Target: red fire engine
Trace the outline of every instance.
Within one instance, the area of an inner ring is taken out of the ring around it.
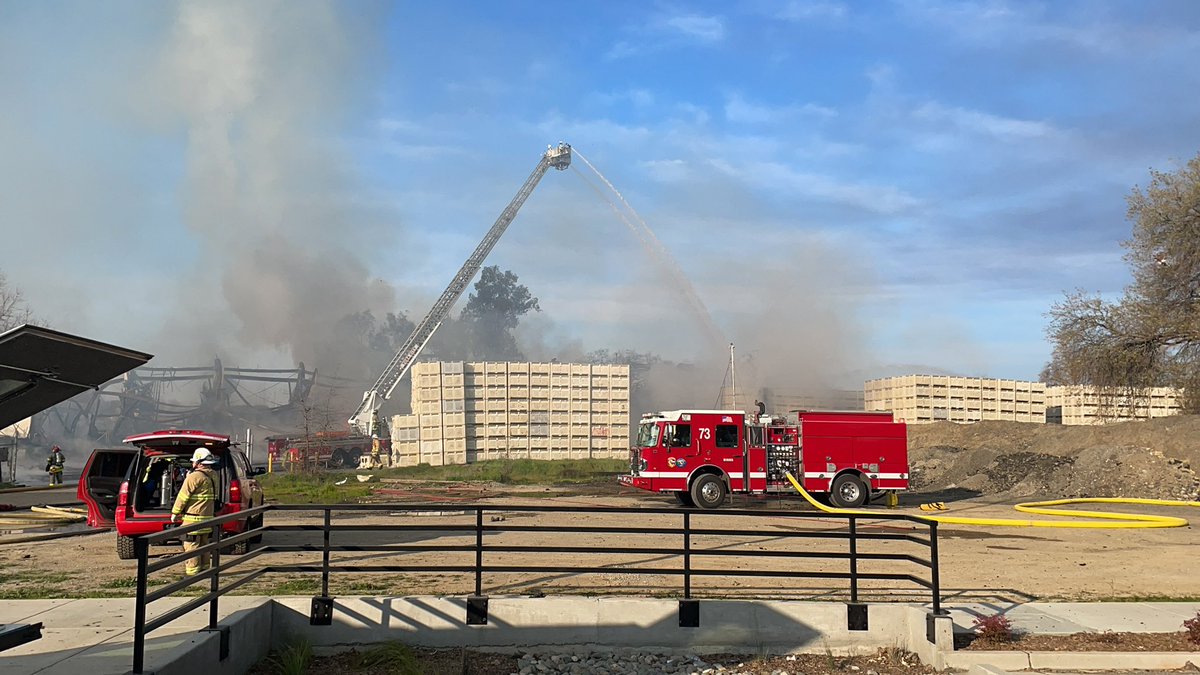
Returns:
[[[358,465],[360,456],[371,451],[373,441],[372,437],[346,431],[316,432],[307,437],[299,434],[295,435],[271,436],[266,438],[268,453],[273,464],[322,465],[331,468],[354,467]],[[390,454],[390,439],[380,437],[379,441],[380,453],[386,455]]]
[[[846,508],[862,506],[874,495],[908,488],[909,480],[906,424],[894,421],[891,412],[833,412],[801,411],[794,425],[766,417],[754,422],[742,411],[681,410],[642,415],[637,445],[631,452],[631,474],[619,476],[619,483],[655,492],[671,492],[682,505],[713,509],[723,504],[729,494],[795,493],[784,472],[791,472],[811,494],[826,495],[833,505]]]

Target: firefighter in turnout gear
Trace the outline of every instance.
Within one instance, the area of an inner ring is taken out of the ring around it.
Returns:
[[[192,455],[193,470],[186,477],[177,495],[172,510],[172,522],[180,522],[185,526],[203,522],[213,517],[217,493],[217,474],[212,468],[218,459],[206,448],[197,448]],[[184,552],[193,551],[209,543],[211,536],[211,528],[202,528],[186,535],[183,544]],[[185,574],[191,576],[207,570],[210,564],[211,553],[205,553],[188,559],[185,564]]]
[[[63,474],[65,462],[65,457],[60,447],[56,445],[52,447],[52,449],[46,464],[46,470],[50,477],[50,486],[63,485]]]

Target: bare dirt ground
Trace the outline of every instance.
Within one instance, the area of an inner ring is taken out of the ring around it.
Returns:
[[[1012,511],[1014,502],[1091,495],[1197,500],[1200,483],[1193,468],[1200,460],[1200,417],[1174,418],[1087,428],[994,422],[969,425],[940,424],[909,427],[913,487],[895,511],[876,505],[880,513],[918,514],[921,502],[945,501],[950,516],[1033,518]],[[1195,572],[1200,533],[1196,528],[1112,530],[940,526],[942,601],[1013,603],[1059,600],[1200,600],[1200,577]],[[778,580],[735,576],[737,570],[778,566],[779,559],[761,557],[759,551],[844,551],[844,541],[784,538],[783,533],[837,531],[845,524],[829,518],[793,519],[786,514],[812,510],[798,499],[734,497],[732,507],[756,509],[763,517],[743,520],[716,512],[693,517],[693,527],[705,521],[755,529],[756,536],[717,539],[693,536],[693,546],[739,551],[739,556],[696,556],[693,564],[728,571],[728,575],[695,578],[692,592],[699,597],[847,599],[844,580]],[[593,516],[517,513],[506,508],[522,504],[593,505],[641,507],[674,505],[670,499],[618,487],[613,481],[593,485],[524,487],[396,481],[385,484],[375,499],[403,503],[438,501],[493,504],[488,526],[533,525],[533,532],[488,532],[488,545],[564,545],[568,536],[539,530],[568,524],[677,525],[681,516]],[[109,532],[44,542],[0,545],[0,598],[131,596],[135,565],[115,558],[115,535]],[[483,591],[494,595],[619,593],[675,597],[681,594],[681,581],[674,576],[633,574],[622,567],[679,568],[683,562],[673,555],[647,554],[595,554],[588,562],[614,571],[591,574],[523,572],[486,575]],[[475,590],[472,574],[426,572],[332,575],[333,594],[466,594]],[[335,544],[473,544],[473,534],[429,530],[335,534]],[[335,563],[366,565],[473,564],[473,554],[345,552],[333,555]],[[346,514],[336,520],[343,524],[413,522],[431,527],[472,524],[475,518],[448,510],[419,516]],[[314,575],[271,574],[241,588],[244,593],[307,595],[320,590]],[[929,601],[929,591],[901,582],[863,582],[862,596],[869,601]],[[1114,634],[1095,640],[1056,638],[1037,649],[1137,649],[1151,636],[1130,637]],[[595,534],[585,535],[589,546],[673,547],[678,542],[655,539],[668,535]],[[925,533],[925,525],[885,520],[859,524],[862,532]],[[1121,511],[1200,518],[1195,507],[1121,506]],[[260,556],[254,564],[317,563],[319,553],[281,553]],[[269,532],[265,544],[318,542],[317,534]],[[316,515],[272,514],[267,524],[316,523]],[[488,563],[530,565],[520,554],[489,553]],[[845,571],[845,562],[804,562],[808,571]],[[902,542],[864,542],[859,551],[896,551]],[[901,563],[887,562],[882,568],[863,561],[860,571],[897,571]],[[548,566],[565,557],[545,554],[535,563]],[[901,571],[923,576],[928,572],[912,564]],[[151,550],[156,557],[179,550],[168,546]],[[904,551],[922,557],[927,551],[917,546]],[[172,578],[168,570],[155,583]]]
[[[1195,527],[1133,530],[1074,530],[1035,528],[991,528],[942,525],[939,529],[941,583],[944,601],[1026,602],[1035,600],[1200,599],[1200,578],[1194,573],[1200,533]],[[124,596],[131,593],[135,562],[116,559],[114,533],[107,532],[52,541],[0,546],[0,593],[4,597]],[[712,521],[717,526],[755,528],[761,536],[724,539],[693,537],[693,547],[738,547],[746,556],[707,558],[702,564],[736,570],[739,566],[760,565],[753,553],[766,550],[800,550],[845,551],[845,543],[832,540],[780,539],[779,532],[842,530],[842,522],[822,517],[797,521],[784,514],[811,509],[794,499],[738,499],[734,505],[762,511],[763,518],[737,519],[717,512],[693,517],[693,527]],[[583,575],[527,573],[489,575],[484,585],[491,594],[541,592],[568,593],[622,592],[671,595],[680,591],[679,579],[663,576],[639,576],[617,571]],[[629,516],[505,513],[504,506],[518,504],[669,506],[668,499],[604,487],[579,494],[546,498],[483,496],[479,501],[498,507],[487,524],[495,528],[507,525],[629,524]],[[696,594],[819,599],[845,596],[845,582],[813,580],[791,582],[730,576],[696,579],[693,584]],[[338,593],[464,593],[474,589],[471,575],[438,573],[382,574],[333,579]],[[337,534],[334,544],[472,544],[474,536],[464,533],[410,532]],[[443,511],[443,515],[409,516],[347,514],[337,517],[340,524],[375,524],[418,521],[423,525],[471,525],[475,518]],[[948,502],[949,514],[977,517],[1026,517],[1011,511],[1012,500],[975,497]],[[338,553],[333,560],[356,564],[417,564],[452,560],[445,554],[402,554]],[[247,593],[270,591],[304,593],[313,591],[313,577],[272,575],[246,588]],[[563,544],[565,535],[533,531],[488,533],[487,544],[540,545]],[[928,592],[910,584],[864,583],[864,593],[873,599],[929,600]],[[651,555],[597,556],[596,565],[680,568],[681,561],[672,556]],[[653,535],[593,534],[584,543],[591,546],[656,546]],[[924,534],[927,526],[900,521],[861,523],[859,531]],[[315,533],[267,533],[264,544],[319,543]],[[272,565],[319,561],[319,553],[270,554]],[[267,524],[318,523],[317,515],[273,514]],[[679,516],[638,516],[638,525],[678,526]],[[896,551],[901,542],[864,542],[859,551]],[[1164,507],[1122,507],[1126,511],[1178,515],[1177,510]],[[512,554],[489,554],[489,562],[531,563]],[[897,562],[873,567],[864,560],[861,571],[897,571]],[[804,569],[844,569],[843,563],[813,563]],[[908,554],[927,556],[925,548],[903,543]],[[152,548],[154,557],[178,551],[177,547]],[[459,564],[473,564],[473,554],[457,554]],[[905,572],[926,576],[928,572],[906,565]],[[894,513],[921,513],[904,505]],[[554,565],[555,557],[545,554],[542,565]],[[910,503],[929,496],[912,496]]]

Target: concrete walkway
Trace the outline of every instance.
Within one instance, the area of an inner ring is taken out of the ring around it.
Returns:
[[[14,624],[43,623],[43,638],[0,653],[0,675],[119,675],[130,672],[132,661],[134,603],[132,599],[65,599],[61,600],[7,600],[0,603],[0,623]],[[170,655],[178,653],[185,644],[204,640],[210,636],[197,632],[208,625],[207,609],[192,612],[148,636],[146,647],[146,668],[148,672]],[[269,603],[268,598],[232,596],[220,600],[221,618],[238,611]],[[191,598],[165,598],[152,604],[153,616],[178,606]]]
[[[1045,603],[1009,604],[977,603],[948,605],[955,625],[955,632],[971,632],[975,618],[1003,614],[1010,620],[1016,630],[1033,633],[1057,635],[1085,632],[1182,632],[1184,621],[1195,617],[1200,610],[1200,603],[1130,602],[1126,603]]]
[[[62,600],[22,600],[0,602],[0,624],[41,622],[44,626],[42,639],[0,653],[0,675],[25,675],[124,674],[130,671],[132,652],[133,599],[66,599]],[[1200,603],[1146,603],[1034,603],[1019,605],[964,604],[948,605],[957,631],[970,631],[974,617],[1005,613],[1017,629],[1046,634],[1065,634],[1090,631],[1173,632],[1182,630],[1182,621],[1196,616]],[[217,640],[217,636],[197,631],[207,625],[207,609],[196,611],[151,634],[147,642],[146,670],[176,658],[186,644]],[[221,599],[221,620],[238,611],[250,611],[270,602],[270,598],[232,596]],[[185,598],[167,598],[152,605],[155,615],[185,602]],[[977,675],[998,675],[1006,671],[977,669]]]

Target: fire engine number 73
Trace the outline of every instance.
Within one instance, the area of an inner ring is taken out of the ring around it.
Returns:
[[[621,484],[656,492],[670,492],[685,506],[713,509],[724,503],[729,494],[795,493],[784,473],[791,472],[811,494],[827,497],[833,505],[845,508],[859,507],[883,493],[908,489],[909,477],[906,424],[894,421],[891,412],[799,412],[797,422],[753,421],[742,411],[678,410],[643,415],[638,428],[637,446],[631,450],[630,474],[618,477]]]

